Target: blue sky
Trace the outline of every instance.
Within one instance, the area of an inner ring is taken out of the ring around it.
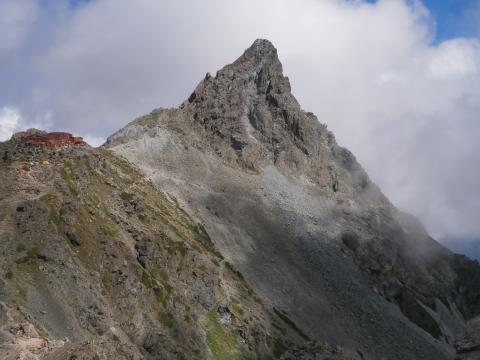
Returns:
[[[424,5],[426,6],[435,18],[437,23],[437,40],[441,41],[447,39],[460,36],[472,36],[478,34],[478,23],[476,23],[474,14],[480,11],[480,0],[423,0]]]
[[[78,6],[83,4],[84,3],[88,2],[90,0],[69,0],[70,6],[73,8],[78,7]]]
[[[420,0],[428,9],[436,21],[436,37],[435,41],[439,42],[457,37],[464,37],[477,36],[480,32],[480,26],[478,22],[480,11],[480,0]],[[371,3],[375,3],[379,0],[366,0]],[[75,2],[80,0],[71,0]]]

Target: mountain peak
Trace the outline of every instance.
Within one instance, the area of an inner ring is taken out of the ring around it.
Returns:
[[[219,99],[223,99],[225,95],[232,96],[236,96],[243,101],[243,108],[246,102],[252,101],[252,92],[253,88],[258,95],[263,94],[264,96],[270,93],[285,94],[290,95],[291,90],[288,78],[283,75],[283,68],[278,56],[277,50],[269,40],[263,39],[256,39],[250,47],[245,50],[243,54],[232,63],[219,70],[213,78],[208,72],[205,77],[198,85],[187,101],[182,104],[182,108],[189,104],[195,108],[194,111],[197,111],[199,106],[211,101],[215,102]]]
[[[244,55],[248,57],[253,57],[257,59],[261,59],[268,58],[278,60],[277,50],[274,46],[269,40],[263,39],[258,39],[253,42],[253,44],[245,51]]]
[[[337,145],[334,136],[313,114],[303,111],[291,92],[289,81],[284,75],[275,47],[268,40],[257,40],[237,60],[218,71],[214,77],[207,75],[180,109],[159,109],[139,119],[109,138],[107,147],[128,159],[147,173],[152,182],[189,207],[193,218],[206,226],[196,232],[209,240],[208,245],[217,244],[225,259],[242,272],[252,288],[265,297],[264,304],[275,304],[272,313],[294,328],[309,330],[302,338],[322,339],[350,348],[358,354],[351,359],[367,358],[445,360],[453,358],[453,335],[464,319],[479,315],[480,266],[465,258],[454,256],[431,238],[419,224],[395,208],[374,184],[349,151]],[[220,311],[209,308],[207,318],[230,314],[223,302]],[[302,358],[297,351],[283,358]],[[228,315],[232,325],[238,316]],[[230,351],[224,358],[232,358]]]
[[[269,40],[263,39],[256,39],[253,43],[234,63],[225,67],[224,69],[232,70],[240,72],[250,72],[253,70],[256,74],[263,69],[268,68],[268,74],[275,76],[283,76],[283,71],[281,63],[278,56],[277,50]]]

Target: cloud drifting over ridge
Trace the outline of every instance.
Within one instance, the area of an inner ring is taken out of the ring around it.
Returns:
[[[8,107],[4,107],[0,109],[0,141],[4,141],[9,139],[14,131],[19,127],[20,119],[20,115],[17,109]]]
[[[43,122],[46,113],[50,128],[70,130],[95,139],[106,136],[134,118],[159,106],[176,106],[184,100],[207,71],[213,72],[234,59],[257,38],[269,38],[278,49],[286,73],[291,79],[293,91],[306,110],[312,111],[334,131],[340,144],[349,147],[388,196],[401,208],[419,216],[434,236],[480,239],[480,224],[477,219],[480,209],[480,122],[480,44],[478,38],[460,38],[434,44],[434,21],[419,1],[385,0],[370,5],[363,1],[317,0],[239,0],[234,4],[221,0],[190,1],[124,0],[95,0],[72,11],[66,1],[59,1],[54,5],[40,6],[40,0],[22,0],[24,15],[18,9],[16,17],[23,20],[11,25],[0,16],[0,22],[10,29],[8,40],[0,36],[0,78],[8,79],[0,85],[0,106],[19,107],[26,122]],[[1,5],[15,2],[6,0]]]

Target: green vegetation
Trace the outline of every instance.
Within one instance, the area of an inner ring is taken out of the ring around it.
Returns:
[[[176,197],[172,195],[169,195],[169,196],[173,201],[176,207],[176,209],[180,211],[186,217],[190,220],[190,218],[186,212],[180,205]]]
[[[138,172],[130,162],[117,156],[114,158],[116,159],[115,164],[124,174],[130,176],[136,175],[139,173]]]
[[[182,241],[176,241],[170,240],[168,250],[167,250],[169,255],[175,255],[179,254],[182,258],[186,256],[188,249],[187,245]]]
[[[198,224],[193,226],[192,225],[192,230],[196,236],[197,239],[205,249],[220,259],[223,259],[223,257],[220,253],[216,248],[213,242],[207,232],[205,228],[202,224]]]
[[[237,318],[244,318],[245,313],[240,303],[237,299],[232,299],[231,303],[231,307],[234,314]]]
[[[75,174],[70,166],[66,166],[59,170],[60,175],[63,179],[67,185],[72,195],[77,196],[78,196],[80,192],[75,184]]]
[[[237,334],[233,331],[226,331],[218,319],[215,310],[210,310],[207,315],[206,336],[207,344],[212,354],[212,360],[225,360],[244,359],[245,357],[237,341]]]
[[[99,222],[101,223],[101,226],[105,234],[111,237],[115,237],[118,233],[118,229],[111,223],[107,220],[103,218],[101,218]]]
[[[284,313],[280,311],[274,307],[273,310],[278,317],[301,337],[307,341],[311,340],[310,339],[301,329],[299,329],[297,325]]]
[[[103,290],[103,294],[105,295],[111,292],[112,288],[111,279],[109,274],[105,273],[104,272],[101,276],[101,281]]]
[[[138,218],[143,224],[148,225],[150,223],[150,219],[148,215],[144,214],[141,214],[141,213],[137,215]]]
[[[1,153],[0,162],[0,168],[6,167],[12,164],[12,156],[13,150],[11,146],[8,146],[4,144],[0,148],[0,155]]]
[[[20,299],[21,299],[26,302],[27,298],[28,293],[26,289],[21,287],[17,287],[17,293]]]
[[[169,282],[169,275],[167,271],[166,270],[162,270],[158,272],[158,276],[161,280],[163,284],[168,284]]]
[[[27,251],[26,255],[16,260],[15,261],[16,264],[22,264],[30,262],[36,260],[38,253],[38,249],[37,247],[33,247]]]
[[[233,274],[241,280],[244,281],[244,278],[240,271],[236,270],[233,266],[232,264],[227,261],[224,262],[226,268]]]
[[[134,194],[133,194],[126,192],[122,192],[120,195],[121,199],[127,202],[131,202],[134,198]]]
[[[157,317],[160,323],[166,327],[168,328],[172,328],[174,324],[173,318],[172,318],[171,314],[166,311],[164,310],[166,309],[159,309],[159,311],[157,313]]]
[[[152,288],[153,287],[153,283],[152,279],[150,275],[146,270],[142,271],[142,276],[141,281],[144,286],[148,288]]]
[[[19,243],[16,248],[16,251],[20,253],[21,252],[25,251],[26,250],[26,246],[22,243]]]
[[[38,199],[45,204],[48,208],[49,209],[50,219],[54,224],[58,225],[60,224],[62,220],[61,218],[61,214],[64,214],[58,211],[59,206],[58,205],[58,201],[57,197],[53,194],[45,194]],[[64,209],[61,210],[65,211]]]
[[[285,353],[288,349],[288,348],[282,339],[278,338],[275,338],[273,341],[273,351],[272,351],[275,358],[278,358]]]

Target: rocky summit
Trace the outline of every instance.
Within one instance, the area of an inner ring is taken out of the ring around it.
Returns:
[[[5,359],[350,359],[478,359],[480,300],[480,267],[478,263],[448,250],[431,238],[417,219],[394,208],[348,150],[339,146],[331,132],[312,114],[303,110],[293,95],[275,48],[268,40],[257,40],[235,61],[213,75],[207,74],[178,109],[156,109],[113,134],[102,148],[94,149],[82,143],[54,146],[37,146],[19,135],[0,145],[0,358]],[[45,136],[31,129],[27,135],[35,139]]]

